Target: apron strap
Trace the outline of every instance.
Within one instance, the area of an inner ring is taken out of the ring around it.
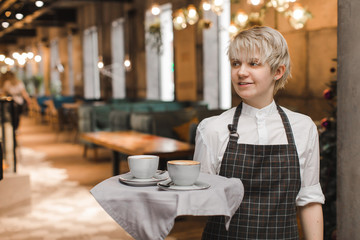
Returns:
[[[291,127],[289,120],[287,116],[281,107],[277,104],[276,103],[278,111],[282,120],[285,130],[288,142],[288,144],[292,144],[295,145],[295,141],[293,135]],[[228,127],[230,134],[230,138],[234,138],[238,139],[239,136],[237,132],[238,121],[241,114],[242,108],[242,101],[237,107],[234,115],[232,124],[229,124]]]
[[[288,144],[293,144],[295,147],[295,141],[294,139],[292,130],[290,122],[287,116],[281,107],[277,104],[276,103],[278,111],[280,115],[285,129],[288,142]]]

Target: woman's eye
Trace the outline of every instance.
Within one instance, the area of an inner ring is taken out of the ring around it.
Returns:
[[[260,65],[259,62],[250,62],[250,65],[253,66],[259,66]]]
[[[234,61],[231,63],[232,67],[236,67],[240,65],[240,63],[236,61]]]

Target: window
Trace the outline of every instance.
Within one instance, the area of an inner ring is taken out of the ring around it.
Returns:
[[[113,98],[116,99],[126,98],[126,93],[125,68],[123,64],[125,57],[125,52],[124,45],[125,47],[124,36],[124,19],[119,19],[112,22],[111,42],[112,54],[112,63],[110,71],[112,72],[111,77],[112,75],[112,82]]]
[[[51,66],[50,73],[50,91],[52,95],[57,95],[61,94],[61,90],[62,86],[60,77],[60,73],[64,71],[63,67],[60,61],[59,52],[59,44],[57,39],[50,41],[50,68]]]
[[[166,101],[170,101],[174,100],[174,86],[173,57],[173,38],[172,15],[171,4],[169,3],[161,6],[161,13],[157,17],[151,14],[150,9],[146,13],[145,19],[146,25],[145,23],[146,31],[145,29],[146,39],[146,66],[147,88],[147,99],[157,99]],[[149,31],[151,27],[152,31]]]
[[[225,0],[223,6],[224,10],[220,16],[211,11],[204,11],[204,18],[211,20],[213,24],[211,28],[203,30],[203,36],[204,82],[204,101],[207,102],[210,109],[218,108],[227,109],[231,107],[231,85],[230,66],[227,55],[227,50],[230,38],[229,39],[228,27],[230,24],[230,0]]]
[[[85,30],[84,33],[83,51],[84,63],[84,97],[88,99],[98,99],[101,97],[100,90],[100,76],[99,70],[97,66],[98,58],[98,36],[96,27],[92,27]]]
[[[74,77],[73,60],[73,48],[72,35],[69,35],[67,39],[67,43],[68,59],[68,81],[69,91],[69,95],[74,95]]]

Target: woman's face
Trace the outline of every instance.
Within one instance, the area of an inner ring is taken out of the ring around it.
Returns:
[[[231,59],[231,77],[232,83],[236,92],[242,99],[245,103],[257,108],[262,108],[270,104],[273,100],[273,96],[275,83],[281,76],[278,75],[278,73],[273,74],[268,63],[261,63],[260,58],[258,54],[254,54],[253,56],[248,59]]]

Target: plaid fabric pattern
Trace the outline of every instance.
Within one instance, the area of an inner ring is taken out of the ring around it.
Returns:
[[[288,144],[280,145],[261,145],[237,144],[238,137],[236,130],[239,117],[240,117],[242,104],[237,107],[233,120],[233,124],[229,126],[230,134],[230,139],[222,161],[220,175],[228,177],[237,177],[241,179],[244,185],[245,193],[242,203],[231,220],[229,231],[226,231],[223,216],[214,216],[209,218],[203,234],[202,239],[232,239],[236,240],[245,239],[299,239],[296,215],[296,206],[295,201],[301,185],[299,161],[291,128],[288,118],[282,109],[278,105],[277,107],[285,128],[288,141]]]

